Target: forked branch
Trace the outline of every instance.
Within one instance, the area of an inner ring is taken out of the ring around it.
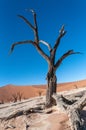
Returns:
[[[50,59],[48,55],[46,54],[45,53],[40,47],[38,44],[35,44],[35,46],[37,50],[42,56],[45,60],[46,58],[46,60],[50,65]]]
[[[74,52],[73,50],[69,50],[69,51],[62,55],[58,60],[55,65],[55,70],[58,68],[64,59],[73,54],[82,54],[79,52]]]
[[[35,41],[38,45],[39,40],[38,33],[38,29],[37,25],[36,14],[34,10],[29,10],[32,12],[34,19],[34,26],[23,16],[22,15],[18,15],[18,17],[19,17],[25,21],[32,29],[34,31]]]
[[[43,57],[44,57],[49,64],[50,60],[47,54],[45,54],[45,53],[40,47],[40,46],[31,40],[25,40],[27,41],[23,41],[17,42],[13,44],[12,45],[10,51],[10,53],[12,53],[16,45],[25,44],[31,43],[33,46],[34,44],[34,46],[37,50],[42,56]]]
[[[47,45],[49,49],[51,49],[50,45],[48,43],[44,42],[43,40],[39,41],[38,32],[37,22],[36,18],[36,14],[34,10],[29,10],[32,12],[34,19],[34,27],[24,16],[20,15],[17,15],[26,22],[34,32],[35,40],[34,41],[30,40],[28,40],[17,42],[13,44],[12,44],[11,48],[10,53],[13,51],[15,46],[21,44],[25,44],[30,43],[35,46],[35,47],[40,54],[46,59],[49,64],[50,60],[47,54],[40,48],[39,43],[40,42],[42,42],[44,45],[46,43],[46,45]]]
[[[62,25],[61,29],[60,29],[58,38],[57,39],[53,49],[54,53],[55,56],[55,54],[57,49],[60,43],[61,38],[66,34],[66,31],[64,29],[64,25]]]

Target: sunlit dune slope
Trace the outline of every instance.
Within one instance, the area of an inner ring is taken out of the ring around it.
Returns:
[[[12,101],[13,97],[13,95],[19,94],[19,93],[21,94],[23,99],[24,99],[37,96],[44,95],[45,95],[46,91],[46,89],[47,85],[39,85],[25,86],[21,86],[9,85],[5,85],[7,86],[0,87],[0,101],[3,101],[4,99],[5,102],[10,101]],[[65,83],[61,83],[57,85],[57,90],[58,92],[63,91],[65,91],[73,89],[77,89],[81,87],[86,87],[86,80],[80,80],[82,81],[71,82]]]

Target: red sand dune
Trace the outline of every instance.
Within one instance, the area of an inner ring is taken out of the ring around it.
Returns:
[[[44,95],[46,92],[46,86],[48,85],[40,85],[26,86],[21,86],[9,85],[5,85],[7,86],[0,87],[0,101],[6,101],[4,102],[11,101],[12,100],[13,94],[21,93],[22,94],[22,98],[24,99],[36,96],[39,96],[41,92],[41,95]],[[65,91],[73,89],[77,89],[81,87],[86,87],[86,80],[80,80],[82,81],[71,82],[65,83],[61,83],[56,86],[58,86],[57,89],[58,93],[60,91]]]

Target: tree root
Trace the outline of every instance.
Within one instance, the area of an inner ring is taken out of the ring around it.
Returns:
[[[40,112],[42,110],[41,107],[36,107],[32,108],[27,108],[23,110],[16,110],[11,113],[6,117],[1,118],[1,120],[5,120],[6,121],[10,119],[15,118],[22,115],[26,115],[32,113]]]
[[[59,107],[61,111],[62,109],[62,113],[63,111],[68,113],[68,115],[70,123],[71,130],[85,130],[86,128],[84,125],[84,123],[81,118],[80,113],[82,109],[86,106],[86,92],[81,96],[80,97],[77,101],[76,99],[74,100],[69,99],[71,98],[68,99],[62,96],[62,95],[59,96],[55,94],[54,93],[53,97],[56,101],[58,109]]]
[[[53,98],[53,102],[55,102],[57,106],[57,107],[60,111],[65,112],[68,114],[70,124],[71,130],[86,130],[86,127],[84,125],[84,121],[82,120],[81,113],[82,109],[86,106],[86,92],[84,92],[82,93],[83,92],[76,94],[72,95],[74,94],[70,95],[64,95],[66,96],[54,94],[52,97]],[[30,114],[30,113],[43,112],[41,105],[41,104],[37,106],[37,103],[34,107],[33,105],[31,106],[26,105],[26,106],[22,104],[20,106],[16,106],[16,104],[14,104],[14,107],[12,104],[8,110],[7,108],[8,112],[5,112],[4,116],[1,116],[1,120],[8,120],[14,118],[18,116]],[[47,111],[46,112],[46,113],[50,113],[53,111],[49,110]],[[29,126],[27,125],[26,124],[26,129],[28,129],[27,127]],[[40,103],[42,103],[41,101]]]

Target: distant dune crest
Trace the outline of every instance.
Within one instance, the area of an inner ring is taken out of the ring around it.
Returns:
[[[24,86],[18,86],[10,84],[5,86],[4,86],[0,88],[0,102],[9,102],[15,100],[13,99],[14,97],[12,96],[18,96],[18,101],[19,99],[19,95],[20,95],[22,99],[26,99],[32,97],[41,96],[46,94],[46,85],[38,85]],[[82,80],[80,81],[72,82],[62,83],[58,84],[57,91],[59,92],[61,91],[65,91],[73,89],[77,89],[81,87],[86,87],[86,80]]]

